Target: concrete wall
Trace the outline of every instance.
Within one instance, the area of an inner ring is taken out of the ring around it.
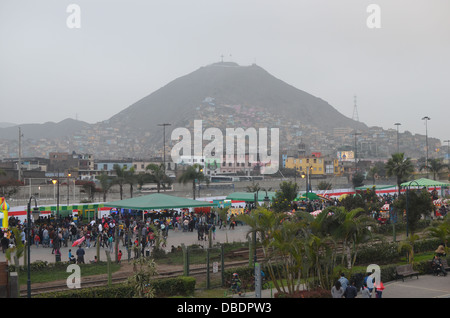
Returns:
[[[12,198],[6,200],[11,207],[26,206],[32,194],[37,200],[38,206],[45,206],[57,204],[57,187],[52,184],[37,185],[33,185],[22,186],[19,190]],[[248,187],[252,186],[254,182],[248,181],[242,181],[240,182],[234,182],[234,188],[224,189],[215,189],[214,186],[208,187],[204,184],[201,185],[199,196],[197,187],[196,197],[225,196],[233,192],[246,192]],[[74,186],[72,182],[69,186],[69,204],[79,203],[84,200],[88,200],[89,195],[83,192],[82,186]],[[279,186],[282,181],[294,181],[294,178],[271,178],[269,179],[254,181],[261,188],[272,191],[278,190]],[[173,185],[173,191],[166,191],[167,194],[183,197],[192,198],[192,183],[184,185],[175,181]],[[312,179],[311,182],[313,191],[317,188],[317,184],[322,181],[331,182],[333,189],[342,188],[347,188],[349,185],[346,177],[335,177],[327,180],[321,179]],[[67,185],[61,184],[59,191],[59,205],[67,205],[68,192]],[[107,195],[106,201],[111,201],[120,200],[120,195],[119,188],[116,184]],[[306,191],[306,180],[298,177],[296,180],[301,192]],[[130,189],[128,185],[123,186],[123,199],[130,198]],[[149,194],[148,192],[142,194],[139,190],[136,184],[134,187],[133,197]],[[94,195],[94,202],[103,202],[103,197],[100,192]],[[34,199],[31,204],[34,205]],[[162,194],[165,191],[161,190]]]

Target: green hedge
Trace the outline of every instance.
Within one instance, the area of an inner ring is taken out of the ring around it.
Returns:
[[[121,284],[115,284],[110,287],[100,287],[77,289],[73,289],[65,291],[45,293],[33,297],[38,298],[132,298],[134,295],[133,289],[126,282]],[[157,279],[153,280],[153,287],[155,291],[155,297],[160,298],[172,296],[190,296],[194,294],[196,280],[192,277],[178,277],[174,278]]]

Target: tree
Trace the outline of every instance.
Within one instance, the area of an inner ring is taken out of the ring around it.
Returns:
[[[126,166],[121,167],[117,164],[114,164],[113,169],[116,175],[116,176],[113,183],[118,185],[119,186],[120,198],[122,201],[123,197],[123,186],[126,184],[130,184],[132,181],[134,173],[134,168],[129,169],[128,171]],[[131,183],[130,190],[132,192],[132,185]],[[132,193],[131,194],[132,197]]]
[[[331,190],[332,188],[332,183],[330,182],[322,181],[318,183],[317,188],[319,190]]]
[[[272,199],[272,207],[274,211],[279,212],[286,212],[292,210],[292,201],[297,197],[299,190],[298,184],[291,181],[284,181],[280,183],[280,191],[276,191],[275,195]]]
[[[364,214],[364,209],[359,208],[348,211],[343,207],[330,207],[324,210],[325,213],[332,212],[332,220],[329,231],[336,240],[342,241],[343,251],[343,256],[346,256],[347,262],[347,267],[350,268],[355,264],[357,253],[357,248],[359,243],[367,240],[370,236],[369,226],[375,226],[375,220]],[[342,263],[345,258],[342,256]],[[351,258],[353,253],[353,259]]]
[[[101,190],[100,190],[103,196],[103,202],[106,202],[106,198],[107,194],[110,190],[113,184],[113,180],[105,173],[100,174],[97,178],[99,181],[100,182]]]
[[[129,168],[131,169],[125,171],[125,184],[128,184],[130,187],[130,196],[132,199],[133,195],[133,192],[134,186],[137,182],[137,177],[136,179],[135,171],[134,167]]]
[[[261,190],[261,186],[260,188],[259,183],[255,183],[254,179],[253,181],[252,179],[252,185],[248,186],[247,187],[247,192],[258,192]]]
[[[426,164],[421,165],[419,169],[419,171],[423,171],[421,170],[426,169],[432,172],[433,174],[433,178],[435,181],[437,176],[442,170],[450,168],[449,167],[449,165],[443,163],[441,158],[434,159],[434,158],[428,160],[428,165]]]
[[[372,184],[375,185],[377,177],[378,177],[378,167],[376,166],[372,166],[369,170],[367,176],[367,178],[372,180]]]
[[[303,272],[301,269],[304,244],[303,245],[302,237],[298,235],[301,224],[297,222],[292,222],[282,214],[275,213],[262,207],[253,210],[248,214],[242,214],[236,217],[250,227],[247,236],[252,237],[255,235],[261,244],[264,255],[264,259],[267,260],[266,266],[268,274],[278,292],[288,294],[300,289],[300,278]]]
[[[191,182],[192,182],[193,198],[195,201],[196,195],[196,183],[204,181],[208,184],[209,184],[209,179],[203,174],[203,170],[201,165],[197,164],[193,164],[195,165],[189,166],[187,168],[182,174],[179,178],[179,182],[183,183],[184,184]]]
[[[153,259],[143,258],[145,257],[141,257],[133,261],[133,269],[134,275],[128,278],[128,282],[131,286],[134,291],[134,298],[154,298],[155,294],[154,288],[152,286],[154,279],[151,279],[157,274],[156,264]]]
[[[82,185],[82,189],[88,194],[89,201],[93,201],[95,195],[96,189],[95,183],[92,181],[86,181],[80,180],[82,181],[77,181],[77,185]]]
[[[169,177],[165,174],[164,165],[163,163],[159,165],[153,164],[151,164],[147,165],[146,170],[151,172],[150,173],[150,181],[156,183],[157,185],[157,192],[160,193],[160,191],[161,185],[164,189],[166,186],[166,184],[170,185],[171,181]]]
[[[401,184],[414,172],[414,168],[411,162],[410,158],[405,158],[403,153],[394,153],[391,157],[386,164],[386,172],[388,177],[395,176],[398,188],[398,194],[400,195]]]
[[[410,231],[414,233],[417,228],[418,223],[422,216],[429,216],[434,209],[434,206],[432,201],[431,194],[425,189],[420,190],[407,190],[406,194],[402,194],[393,202],[394,207],[402,211],[406,211],[407,224]]]
[[[363,182],[365,178],[364,175],[358,172],[353,175],[352,182],[354,188],[356,188],[362,186],[363,186]]]
[[[444,242],[444,246],[446,253],[448,253],[448,249],[447,242],[450,236],[450,219],[447,215],[445,220],[440,222],[437,226],[434,225],[427,228],[426,231],[429,237],[438,238],[443,244]]]
[[[406,256],[409,264],[413,264],[414,260],[414,248],[415,242],[419,240],[420,237],[417,235],[412,235],[405,239],[407,240],[401,242],[398,247],[398,251],[401,252],[406,252]]]

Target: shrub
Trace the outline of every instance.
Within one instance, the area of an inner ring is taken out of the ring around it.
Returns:
[[[126,283],[116,284],[109,287],[99,287],[79,289],[66,291],[45,293],[34,297],[39,298],[130,298],[134,297],[134,294],[132,286]],[[192,277],[177,277],[175,278],[156,279],[152,281],[153,287],[155,291],[155,298],[161,298],[171,296],[188,296],[193,295],[195,288],[196,280]]]
[[[308,290],[296,291],[295,293],[291,294],[283,294],[275,293],[274,296],[276,298],[331,298],[331,292],[327,290],[320,288],[319,288],[312,290]]]

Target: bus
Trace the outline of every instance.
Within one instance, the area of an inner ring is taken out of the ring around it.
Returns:
[[[224,182],[232,182],[239,181],[239,177],[235,176],[223,176],[215,175],[210,177],[210,181],[211,183]]]
[[[158,189],[157,184],[144,184],[141,189],[141,192],[144,193],[154,193],[158,192]],[[166,186],[165,190],[161,184],[160,188],[160,192],[169,191],[173,191],[173,186],[171,185],[166,185]]]

